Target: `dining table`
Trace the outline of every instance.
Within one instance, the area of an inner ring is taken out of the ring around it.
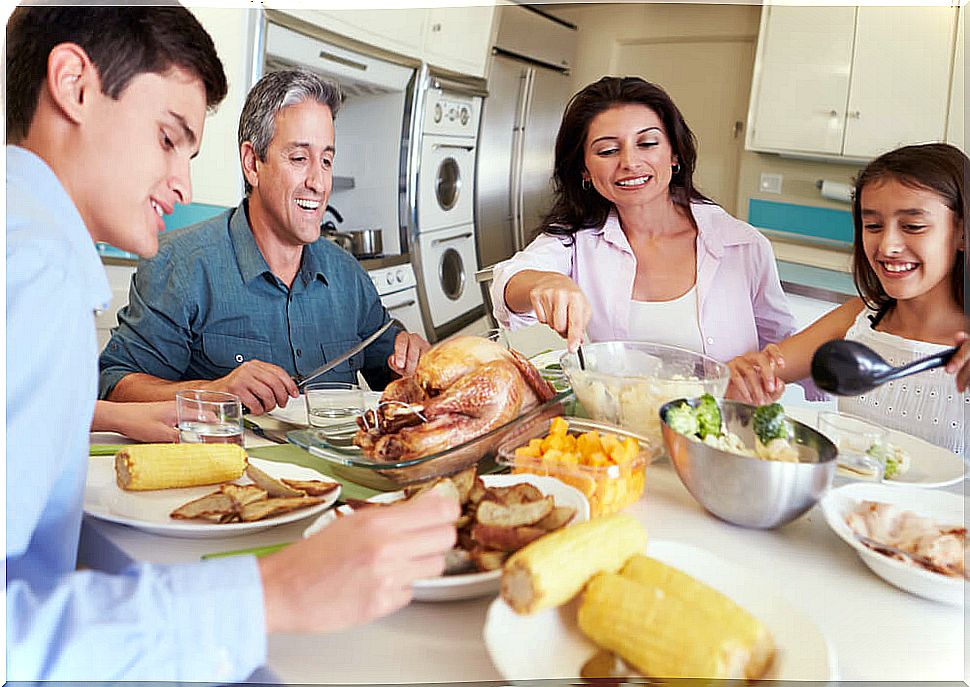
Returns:
[[[780,594],[816,626],[827,642],[831,673],[839,682],[862,681],[964,684],[970,672],[970,653],[967,649],[966,601],[958,607],[924,599],[890,585],[868,569],[859,556],[829,528],[818,505],[788,524],[773,530],[747,529],[724,522],[706,512],[684,487],[668,459],[660,459],[647,467],[645,494],[625,510],[645,527],[649,542],[672,542],[697,547],[765,582],[767,592]],[[362,626],[332,634],[275,634],[268,637],[267,672],[280,682],[299,684],[397,684],[505,681],[491,660],[482,632],[495,594],[467,600],[411,603],[395,613]],[[313,517],[241,536],[203,539],[185,539],[159,535],[85,515],[82,526],[78,564],[115,573],[135,561],[164,564],[197,562],[206,555],[298,541]],[[246,431],[246,450],[262,459],[301,463],[331,475],[326,462],[294,446],[274,444]],[[346,482],[344,492],[365,497],[369,491]],[[965,481],[945,488],[966,498]],[[112,437],[92,436],[92,443],[110,442]],[[535,651],[543,651],[542,637],[535,637]],[[836,476],[836,487],[846,480]]]

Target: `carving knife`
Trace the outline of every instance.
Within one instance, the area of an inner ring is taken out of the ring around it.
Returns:
[[[361,342],[343,354],[319,367],[305,377],[295,377],[294,380],[300,390],[308,383],[336,367],[364,349],[372,343],[393,325],[396,321],[394,318],[390,319],[376,331]]]

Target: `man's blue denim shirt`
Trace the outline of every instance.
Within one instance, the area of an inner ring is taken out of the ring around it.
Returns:
[[[379,328],[389,318],[368,275],[350,254],[323,238],[304,247],[302,265],[290,288],[272,273],[253,237],[244,203],[200,224],[172,231],[160,237],[158,254],[152,259],[140,261],[130,289],[128,305],[118,313],[119,324],[100,357],[99,396],[106,399],[120,379],[130,373],[141,372],[171,381],[220,379],[246,360],[256,359],[278,365],[292,375],[305,375],[351,348]],[[360,369],[373,389],[382,389],[393,376],[386,363],[399,329],[394,326],[366,349],[318,380],[355,382]]]

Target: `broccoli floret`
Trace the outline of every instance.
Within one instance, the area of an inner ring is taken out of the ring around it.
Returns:
[[[891,443],[885,443],[877,442],[870,446],[866,454],[882,463],[884,467],[884,475],[885,479],[892,479],[905,473],[909,468],[909,455],[903,450]]]
[[[769,405],[759,406],[753,413],[753,428],[757,437],[766,445],[773,439],[781,438],[788,439],[788,428],[785,422],[785,412],[783,406],[779,403],[773,403]]]
[[[697,435],[699,428],[698,421],[694,409],[686,403],[682,403],[668,409],[665,418],[666,423],[676,432],[689,436],[693,436]]]
[[[698,423],[698,435],[703,439],[709,435],[717,437],[721,435],[722,419],[720,409],[714,397],[709,394],[704,394],[695,409],[695,413]]]

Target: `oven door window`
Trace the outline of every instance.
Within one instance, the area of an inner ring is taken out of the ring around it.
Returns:
[[[438,204],[445,211],[451,210],[457,203],[462,183],[459,165],[453,157],[447,157],[440,164],[437,171],[435,191]]]
[[[439,280],[443,293],[451,300],[459,300],[465,288],[466,277],[462,258],[459,252],[453,248],[448,248],[442,254],[439,265]]]

